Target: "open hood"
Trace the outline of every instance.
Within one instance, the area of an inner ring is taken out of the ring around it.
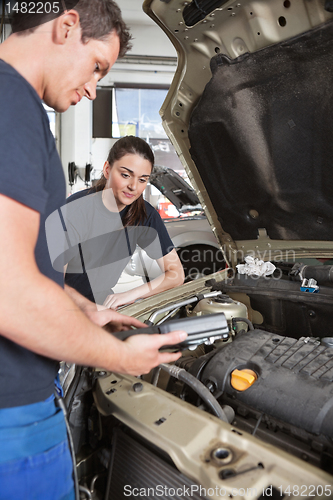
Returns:
[[[149,181],[156,188],[173,203],[179,212],[186,210],[201,209],[199,198],[193,188],[176,172],[170,168],[162,166],[157,166],[155,165]]]
[[[145,0],[143,9],[167,34],[177,50],[178,66],[169,92],[160,112],[164,127],[184,166],[229,263],[234,265],[250,253],[267,260],[287,259],[290,251],[294,257],[328,258],[333,256],[333,142],[331,138],[333,127],[333,2],[329,0],[274,0],[254,2],[199,0],[184,2],[180,0]]]

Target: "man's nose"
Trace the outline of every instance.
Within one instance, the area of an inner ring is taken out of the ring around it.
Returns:
[[[96,82],[92,80],[91,81],[87,83],[84,85],[85,97],[86,97],[90,100],[94,100],[96,97]]]

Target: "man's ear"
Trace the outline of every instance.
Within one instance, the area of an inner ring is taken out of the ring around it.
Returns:
[[[59,44],[64,44],[78,29],[80,32],[80,18],[78,12],[75,10],[69,10],[71,11],[66,11],[60,16],[55,20],[54,29],[54,41]]]
[[[110,171],[110,166],[108,162],[109,161],[106,161],[103,166],[103,174],[106,179],[110,178],[109,177]]]

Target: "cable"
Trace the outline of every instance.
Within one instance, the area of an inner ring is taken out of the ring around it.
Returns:
[[[205,385],[184,369],[178,367],[174,365],[160,364],[159,366],[164,370],[168,372],[172,376],[182,381],[191,387],[199,396],[213,413],[224,422],[229,422],[227,417],[224,411],[216,399]]]
[[[252,435],[255,435],[263,417],[263,412],[258,419],[256,424],[252,432]]]
[[[157,386],[158,381],[160,372],[162,367],[158,366],[154,368],[152,372],[152,377],[151,384],[155,386]]]
[[[80,490],[77,473],[76,466],[76,460],[74,446],[71,431],[67,417],[68,413],[67,414],[67,409],[63,398],[56,391],[55,395],[57,404],[63,412],[66,425],[70,452],[72,457],[73,465],[74,486],[75,492],[75,500],[80,500]]]

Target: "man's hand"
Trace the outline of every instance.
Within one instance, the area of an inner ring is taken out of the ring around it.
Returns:
[[[181,352],[171,353],[158,351],[162,346],[178,344],[187,338],[187,333],[183,331],[176,331],[166,334],[158,334],[150,335],[140,334],[129,337],[126,341],[122,342],[123,347],[120,360],[121,366],[120,373],[124,373],[135,376],[149,373],[151,369],[160,364],[173,362],[181,357]]]
[[[132,326],[137,328],[141,328],[147,326],[137,320],[123,315],[111,310],[104,306],[92,302],[83,296],[73,288],[65,285],[65,291],[86,316],[95,324],[102,327],[108,324],[108,330],[109,331],[115,331],[128,330]],[[110,321],[113,325],[109,325]]]
[[[146,325],[135,318],[130,317],[117,312],[111,309],[103,309],[97,310],[96,306],[90,309],[86,309],[85,313],[92,322],[99,326],[103,326],[108,325],[108,331],[117,331],[128,330],[132,327],[139,328],[146,327]]]

